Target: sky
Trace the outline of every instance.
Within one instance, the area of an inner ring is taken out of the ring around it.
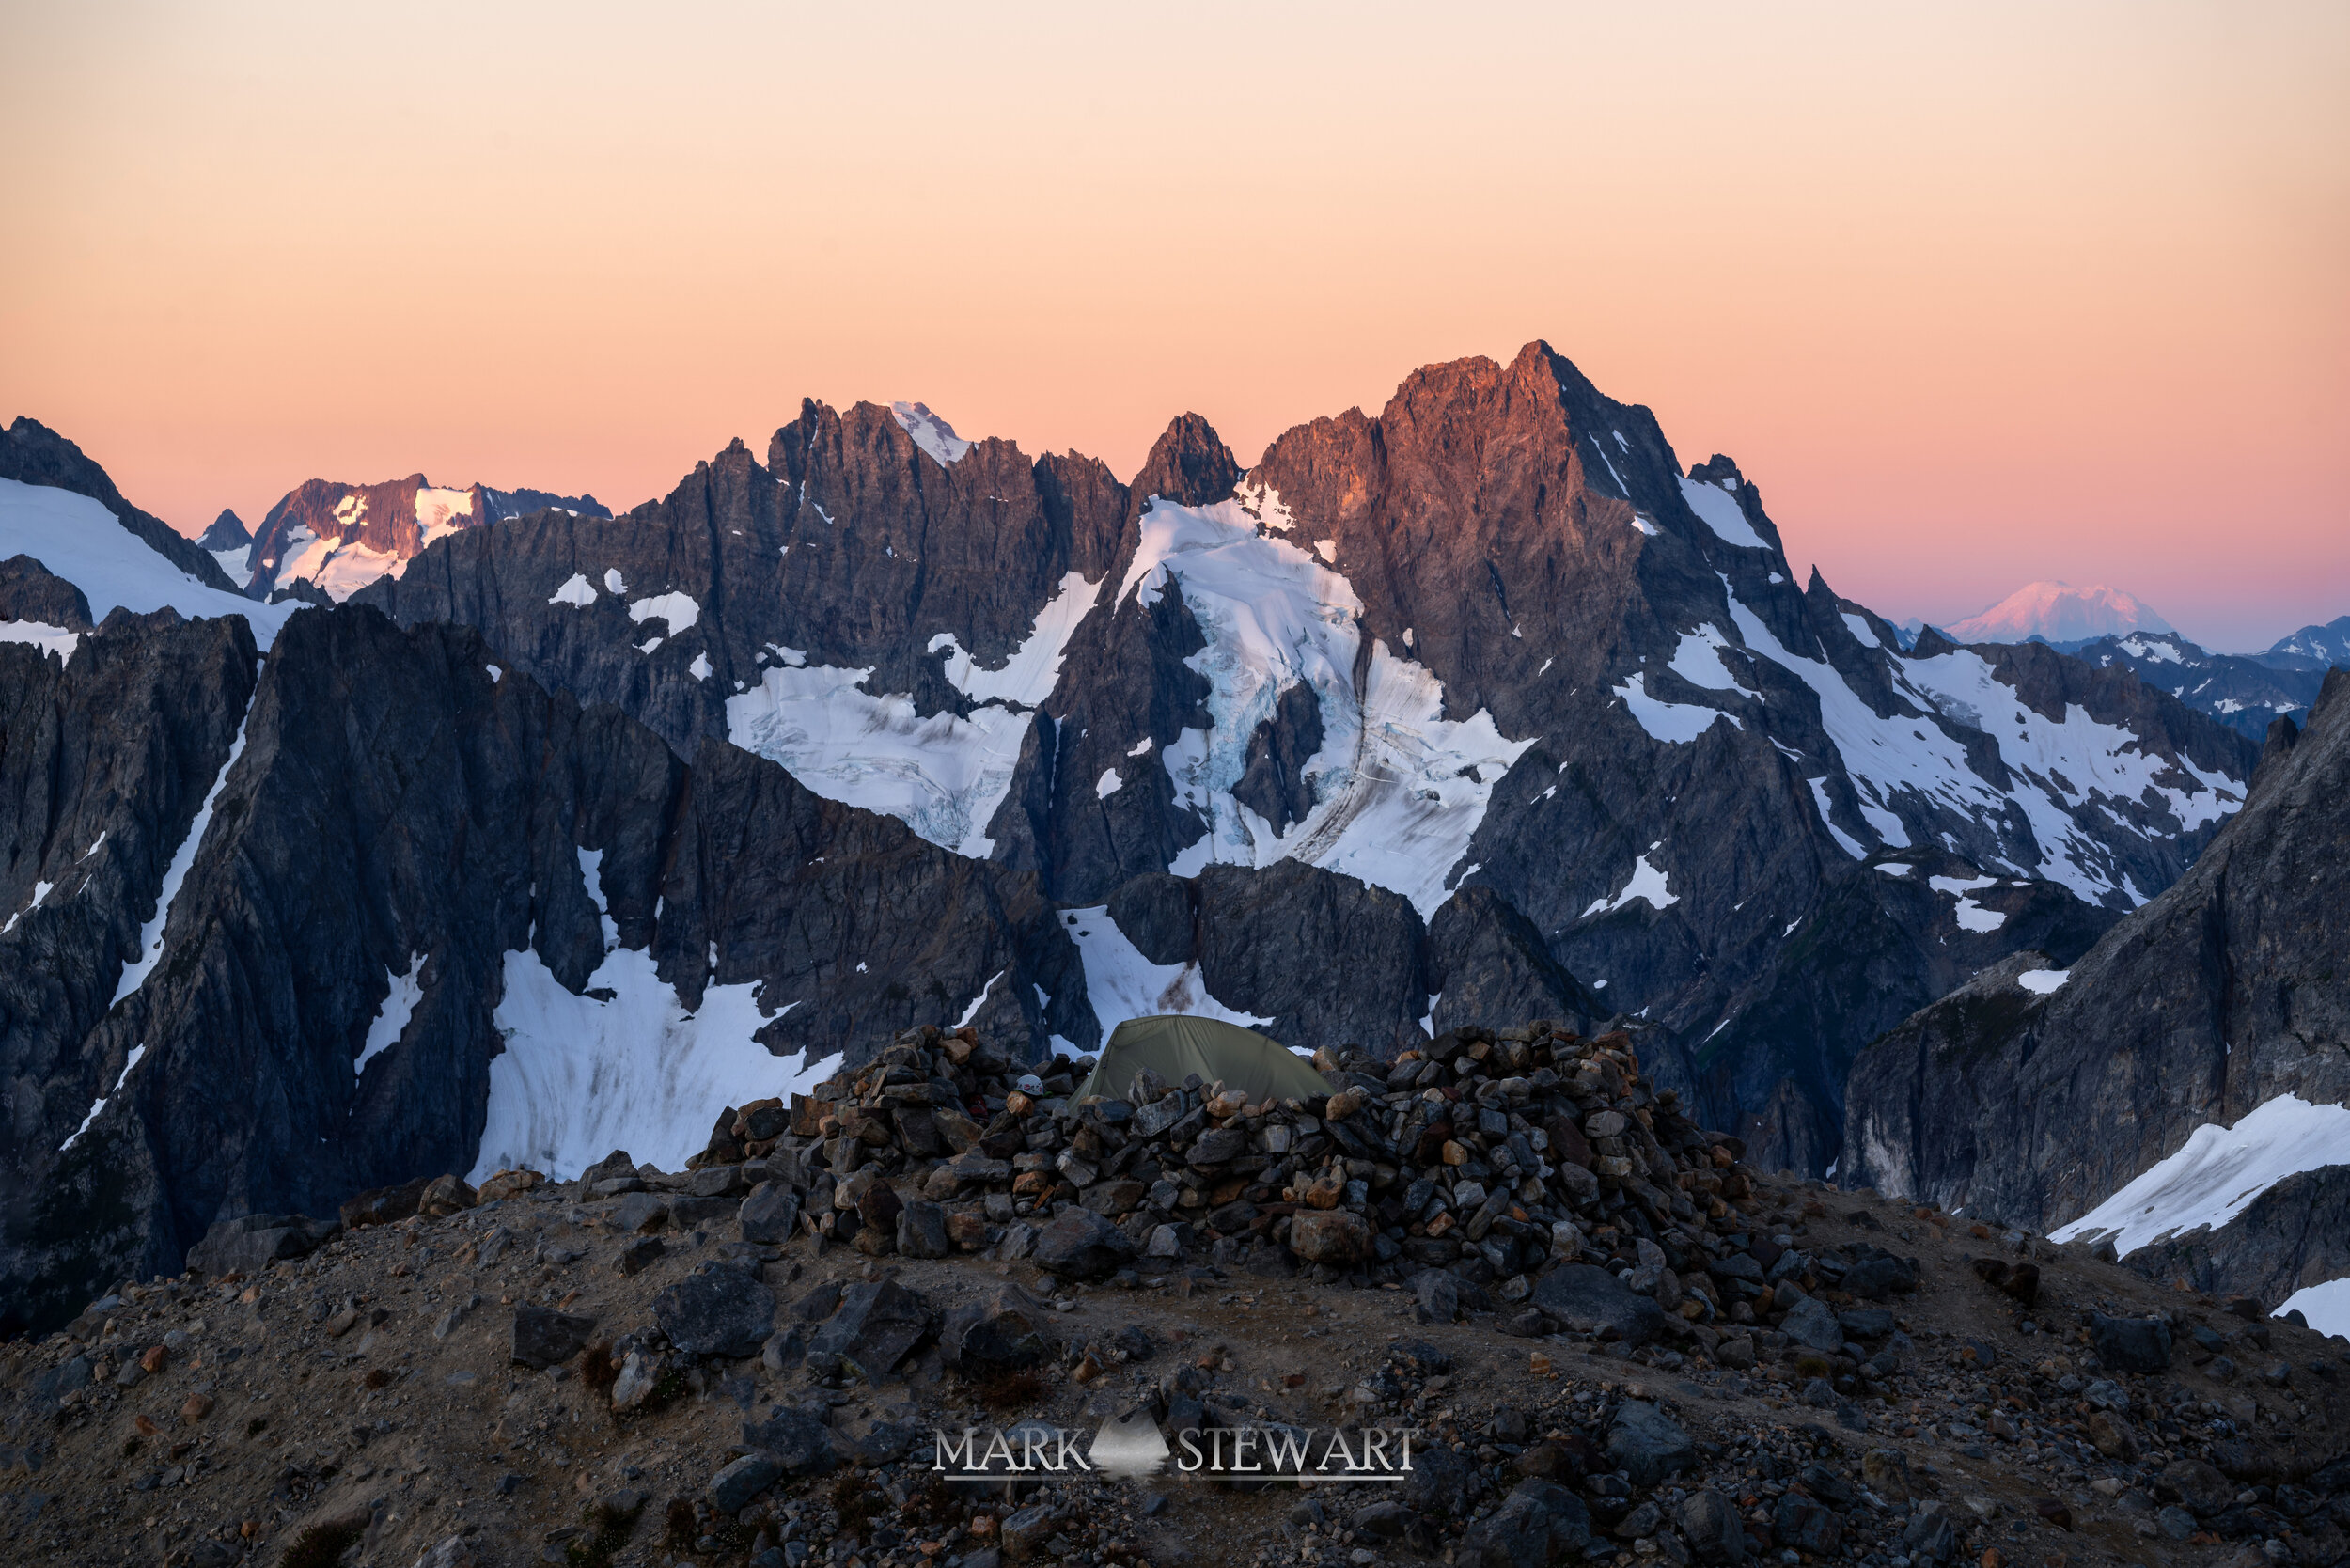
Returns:
[[[251,522],[306,477],[587,490],[618,509],[658,495],[737,434],[760,447],[800,400],[923,400],[964,432],[1095,454],[1130,475],[1170,416],[1196,409],[1250,463],[1282,428],[1355,405],[1375,411],[1415,366],[1548,340],[1614,398],[1653,407],[1685,464],[1725,451],[1756,481],[1796,561],[1889,617],[1955,620],[2041,577],[2124,588],[2207,646],[2248,649],[2350,608],[2350,7],[2329,4],[1583,5],[787,6],[79,4],[0,0],[0,136],[9,150],[0,276],[0,419],[29,414],[80,442],[134,501],[191,533],[228,505]]]

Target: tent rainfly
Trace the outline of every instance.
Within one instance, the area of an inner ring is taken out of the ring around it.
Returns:
[[[1303,1100],[1331,1093],[1331,1087],[1307,1060],[1266,1036],[1224,1021],[1182,1014],[1167,1014],[1126,1019],[1115,1028],[1093,1070],[1076,1090],[1073,1102],[1081,1105],[1088,1097],[1128,1098],[1135,1076],[1147,1066],[1170,1085],[1178,1085],[1196,1073],[1203,1083],[1221,1082],[1255,1102],[1293,1098]]]

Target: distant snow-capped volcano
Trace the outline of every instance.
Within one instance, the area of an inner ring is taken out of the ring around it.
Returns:
[[[2097,584],[2079,588],[2060,580],[2030,583],[1981,613],[1945,628],[1959,642],[2017,643],[2034,636],[2060,643],[2138,631],[2168,633],[2175,628],[2132,593]]]

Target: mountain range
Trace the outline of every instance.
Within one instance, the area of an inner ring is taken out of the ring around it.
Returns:
[[[1173,420],[1130,481],[1091,459],[965,438],[922,405],[804,405],[756,451],[739,440],[623,517],[567,501],[508,517],[496,492],[304,485],[262,524],[247,598],[196,543],[136,572],[117,562],[143,518],[70,442],[20,419],[0,454],[0,1085],[17,1133],[0,1181],[0,1295],[45,1322],[107,1278],[163,1270],[218,1217],[330,1209],[360,1187],[525,1163],[570,1175],[613,1148],[680,1161],[749,1086],[784,1093],[916,1024],[971,1025],[1025,1057],[1089,1052],[1122,1017],[1192,1010],[1259,1025],[1295,1048],[1354,1043],[1388,1054],[1480,1023],[1639,1021],[1648,1069],[1765,1168],[1854,1168],[1846,1075],[1870,1043],[2004,964],[2073,965],[2185,876],[2247,798],[2261,745],[2138,674],[2031,642],[1964,645],[1927,628],[1907,650],[1881,616],[1792,571],[1757,485],[1725,456],[1684,466],[1646,408],[1611,400],[1543,343],[1503,364],[1474,358],[1414,371],[1386,404],[1294,427],[1246,467],[1197,415]],[[328,604],[285,602],[289,569]]]

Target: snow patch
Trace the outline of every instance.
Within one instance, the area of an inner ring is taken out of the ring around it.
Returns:
[[[399,1042],[422,996],[421,975],[427,954],[412,953],[405,974],[387,974],[389,984],[387,996],[370,1025],[362,1050],[353,1064],[354,1075],[362,1075],[368,1061]]]
[[[1861,844],[1835,823],[1831,816],[1831,805],[1825,787],[1825,776],[1808,779],[1821,821],[1839,846],[1855,859],[1866,859],[1867,851]]]
[[[1729,491],[1714,484],[1681,477],[1679,482],[1683,497],[1692,511],[1718,537],[1728,543],[1747,548],[1769,549],[1769,545],[1754,529]]]
[[[36,885],[30,901],[24,909],[10,917],[5,925],[0,925],[0,934],[5,934],[15,927],[24,915],[40,907],[49,892],[53,890],[55,884],[47,881],[38,881]]]
[[[2350,1136],[2350,1108],[2333,1105],[2313,1105],[2289,1093],[2265,1102],[2229,1129],[2209,1122],[2198,1128],[2177,1152],[2155,1164],[2087,1215],[2049,1233],[2055,1243],[2110,1236],[2119,1255],[2203,1226],[2223,1227],[2272,1185],[2289,1176],[2340,1163]]]
[[[1142,517],[1136,555],[1109,603],[1152,605],[1174,580],[1207,644],[1185,663],[1210,680],[1210,730],[1190,730],[1162,753],[1181,800],[1201,818],[1208,835],[1169,863],[1176,875],[1191,875],[1210,861],[1260,867],[1286,857],[1303,860],[1402,893],[1427,917],[1449,897],[1447,882],[1488,808],[1493,788],[1536,738],[1506,739],[1484,709],[1457,721],[1443,719],[1443,690],[1432,672],[1374,640],[1359,701],[1354,682],[1362,604],[1346,579],[1278,536],[1262,531],[1243,496],[1201,508],[1178,507],[1154,497]],[[1280,832],[1230,798],[1244,772],[1248,741],[1284,690],[1301,682],[1312,688],[1323,719],[1324,745],[1300,769],[1315,801],[1306,819]]]
[[[1695,632],[1681,635],[1668,667],[1696,686],[1745,694],[1730,671],[1722,653],[1730,647],[1719,629],[1709,623],[1700,625]]]
[[[144,1043],[133,1046],[128,1055],[125,1064],[113,1088],[107,1095],[97,1099],[74,1132],[59,1147],[60,1153],[70,1150],[103,1110],[112,1098],[118,1095],[130,1074],[147,1053]]]
[[[628,605],[631,621],[641,623],[650,619],[658,619],[666,621],[668,636],[678,636],[697,623],[699,614],[698,603],[691,596],[682,591],[674,590],[636,601]]]
[[[1208,994],[1196,964],[1157,965],[1145,959],[1107,916],[1106,905],[1063,911],[1063,926],[1079,949],[1086,976],[1087,995],[1105,1040],[1125,1019],[1165,1013],[1186,1013],[1258,1028],[1274,1021],[1227,1007]]]
[[[582,607],[591,604],[597,599],[597,592],[584,573],[573,573],[547,601],[550,604],[560,604]]]
[[[566,991],[533,950],[506,953],[503,996],[493,1016],[504,1047],[492,1060],[486,1122],[469,1181],[478,1184],[500,1168],[529,1167],[566,1182],[615,1149],[626,1149],[636,1160],[676,1169],[705,1145],[718,1111],[752,1098],[803,1091],[828,1074],[832,1056],[810,1063],[804,1053],[776,1057],[752,1037],[768,1021],[754,996],[758,982],[708,986],[698,1011],[685,1011],[673,989],[660,981],[650,951],[622,949],[608,954],[588,985],[616,993],[609,1003]]]
[[[166,870],[152,917],[142,926],[138,957],[124,968],[113,1001],[118,1003],[137,990],[163,956],[169,911],[195,859],[230,771],[244,748],[251,709],[248,705],[227,756]]]
[[[1645,686],[1645,672],[1635,672],[1623,682],[1613,688],[1613,695],[1622,699],[1634,718],[1650,736],[1660,741],[1678,744],[1693,742],[1717,720],[1727,721],[1735,728],[1744,728],[1738,717],[1719,710],[1696,705],[1667,702],[1649,696]]]
[[[1659,911],[1679,902],[1679,897],[1669,891],[1666,873],[1650,863],[1647,853],[1636,857],[1635,868],[1626,884],[1613,897],[1595,899],[1579,918],[1587,919],[1596,915],[1613,912],[1636,899],[1644,900]]]
[[[966,719],[947,712],[919,717],[908,694],[872,696],[856,689],[872,668],[815,666],[766,668],[758,686],[727,700],[728,738],[735,744],[781,764],[805,785],[824,797],[897,816],[928,840],[969,856],[985,857],[994,846],[985,830],[1008,791],[1032,715],[992,705],[977,706]]]
[[[1841,618],[1856,639],[1865,646],[1871,648],[1881,648],[1882,644],[1864,616],[1852,612],[1840,612]]]
[[[706,651],[697,651],[688,667],[688,673],[697,680],[707,680],[712,673],[712,666],[708,659]]]
[[[924,403],[914,401],[897,401],[892,404],[892,413],[897,422],[912,438],[917,447],[943,466],[950,465],[967,454],[974,443],[958,437],[950,424],[932,412]]]
[[[2069,980],[2070,970],[2041,969],[2023,972],[2016,977],[2018,984],[2024,989],[2035,995],[2044,996],[2052,994]]]
[[[2301,1288],[2282,1302],[2272,1316],[2280,1318],[2296,1309],[2314,1331],[2329,1336],[2350,1336],[2350,1277]]]
[[[928,643],[928,651],[948,651],[944,671],[947,681],[958,690],[980,701],[1017,703],[1031,707],[1041,705],[1055,688],[1071,636],[1095,604],[1106,578],[1089,584],[1079,572],[1066,572],[1027,635],[1001,667],[993,670],[979,667],[952,633],[939,633]]]
[[[1956,901],[1955,918],[1961,928],[1969,932],[1987,933],[2000,929],[2006,917],[2003,912],[1988,909],[1974,901],[1971,893],[1995,885],[1998,879],[1990,876],[1965,879],[1944,876],[1928,878],[1928,886],[1935,891],[1953,896]]]
[[[0,641],[28,644],[58,656],[61,662],[70,660],[81,638],[82,634],[50,624],[26,620],[0,621]]]
[[[1104,771],[1097,781],[1095,788],[1097,798],[1106,798],[1122,787],[1122,780],[1115,767]]]
[[[1009,969],[999,971],[985,983],[979,994],[949,1027],[959,1029],[969,1025],[975,1019],[995,984],[1009,973]]]

